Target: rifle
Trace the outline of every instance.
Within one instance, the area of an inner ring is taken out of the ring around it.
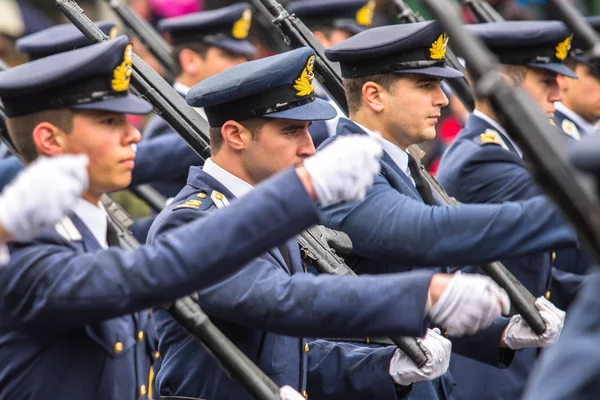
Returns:
[[[472,112],[474,108],[474,100],[471,89],[465,77],[462,78],[450,79],[445,82],[453,89],[453,91],[469,112]],[[398,12],[397,18],[399,22],[410,23],[423,22],[425,19],[409,7],[404,0],[392,0],[392,1]],[[465,69],[451,49],[447,49],[446,54],[446,58],[449,65],[453,68],[465,74]]]
[[[567,163],[562,150],[563,142],[548,121],[528,95],[523,90],[512,88],[498,73],[498,61],[481,42],[471,35],[457,20],[454,12],[448,12],[447,3],[436,0],[425,0],[426,4],[454,40],[454,46],[464,57],[473,75],[475,90],[489,100],[502,126],[506,127],[524,154],[532,173],[538,182],[560,207],[577,230],[586,249],[596,261],[600,261],[600,221],[598,213],[599,201],[592,181],[579,173]]]
[[[298,235],[298,241],[300,245],[303,261],[313,266],[321,273],[341,275],[357,276],[352,269],[345,264],[344,260],[339,257],[332,248],[348,254],[352,249],[352,244],[350,239],[345,233],[331,230],[322,226],[313,226]],[[401,337],[390,337],[390,340],[412,360],[419,368],[423,367],[427,361],[427,357],[414,338],[410,337]]]
[[[142,200],[154,211],[157,213],[161,212],[166,206],[166,198],[159,192],[151,186],[147,184],[143,184],[130,188],[129,191]]]
[[[306,47],[311,47],[317,54],[317,58],[315,64],[315,70],[321,82],[327,82],[336,81],[339,85],[332,85],[326,88],[330,95],[344,112],[348,114],[348,108],[342,84],[340,68],[338,64],[333,63],[326,58],[324,54],[325,49],[312,33],[300,19],[291,14],[279,3],[275,0],[251,0],[250,2],[257,11],[266,18],[270,20],[284,38],[285,43],[293,48]]]
[[[504,18],[485,0],[460,0],[460,3],[464,6],[468,7],[472,14],[479,23],[496,22],[504,21]]]
[[[535,300],[535,296],[501,263],[497,261],[493,263],[487,263],[479,267],[507,292],[515,309],[525,320],[536,333],[540,334],[545,331],[546,326],[537,309],[534,304]],[[454,205],[461,204],[453,198],[450,202],[450,197],[441,186],[428,172],[419,161],[418,164],[424,176],[428,182],[434,195],[446,205]],[[326,89],[331,93],[344,93],[341,75],[337,69],[334,71],[336,74],[335,79],[326,79],[323,83]],[[408,147],[408,152],[417,160],[421,160],[424,152],[419,145],[413,145]],[[301,36],[301,33],[295,30],[295,26],[290,21],[285,27],[285,33],[293,37]],[[265,3],[269,3],[271,7],[278,10],[282,8],[275,0],[252,0]],[[306,27],[301,21],[285,12],[283,17],[285,20],[292,19],[306,29]],[[317,55],[317,61],[324,56],[324,51],[319,51],[313,47]],[[418,355],[411,352],[411,359],[416,362]],[[317,40],[309,30],[309,33],[313,40],[308,42],[309,44]],[[322,50],[322,46],[318,43],[319,48]],[[413,345],[411,350],[416,350]]]
[[[132,75],[131,84],[139,96],[147,99],[154,107],[160,111],[164,118],[186,141],[191,148],[197,152],[202,159],[206,159],[210,152],[207,138],[208,124],[198,113],[181,98],[170,85],[134,53],[133,58],[133,67],[134,71]],[[98,42],[109,39],[84,13],[74,0],[56,0],[58,7],[76,27],[93,42]],[[422,359],[423,351],[416,342],[415,338],[405,339],[412,344],[400,349],[416,362]],[[309,247],[307,251],[315,251]]]
[[[167,77],[166,80],[170,82],[174,81],[173,71],[174,67],[170,45],[164,39],[154,28],[120,0],[105,0],[121,21],[140,41],[148,50],[163,68]]]

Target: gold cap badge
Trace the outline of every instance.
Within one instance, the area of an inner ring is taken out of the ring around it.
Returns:
[[[362,26],[370,26],[372,23],[374,13],[376,4],[374,0],[369,0],[366,4],[357,11],[355,19],[358,24]]]
[[[429,50],[430,52],[430,58],[436,60],[441,60],[445,57],[446,49],[448,44],[449,38],[445,32],[440,35],[436,41],[434,41]]]
[[[113,71],[113,78],[111,82],[113,90],[120,92],[128,90],[129,85],[131,77],[133,71],[132,66],[132,45],[128,44],[125,49],[123,62],[116,67]]]
[[[313,72],[315,60],[315,55],[312,55],[308,58],[307,63],[300,76],[293,82],[295,83],[293,87],[297,90],[296,96],[303,97],[311,95],[314,91],[314,72]]]
[[[556,45],[555,50],[555,55],[559,60],[563,60],[567,57],[568,53],[571,48],[571,43],[573,36],[574,35],[571,35]]]
[[[242,40],[247,38],[251,25],[252,17],[252,13],[251,9],[246,9],[242,14],[241,18],[233,24],[232,35],[235,39]]]

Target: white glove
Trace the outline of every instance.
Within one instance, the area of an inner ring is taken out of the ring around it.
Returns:
[[[490,278],[486,276],[474,274],[463,274],[459,271],[455,274],[437,302],[432,307],[429,314],[436,325],[446,327],[448,335],[457,337],[474,333],[491,325],[494,319],[508,313],[510,309],[510,301],[507,293]]]
[[[556,307],[544,297],[540,297],[534,302],[546,326],[546,330],[541,335],[537,335],[520,315],[516,315],[512,317],[505,331],[503,338],[504,343],[510,348],[514,350],[524,348],[541,347],[545,347],[554,343],[559,339],[564,323],[566,313]]]
[[[68,155],[49,158],[45,157],[40,157],[19,174],[3,191],[0,195],[0,223],[14,240],[25,240],[35,237],[43,227],[51,227],[63,217],[74,205],[88,185],[88,175],[87,170],[88,158],[84,155]]]
[[[279,392],[279,396],[281,400],[306,400],[303,396],[290,386],[286,385],[286,386],[281,387]]]
[[[312,157],[307,158],[304,163],[306,169],[311,179],[316,194],[321,205],[326,206],[343,201],[357,201],[362,200],[373,183],[375,176],[380,172],[380,162],[383,152],[380,142],[376,138],[365,135],[352,135],[339,138]]]
[[[449,366],[452,345],[451,342],[439,334],[439,330],[436,327],[433,331],[429,329],[424,339],[416,339],[427,356],[428,360],[422,368],[418,368],[410,359],[406,354],[399,350],[396,351],[391,361],[389,372],[393,380],[400,385],[407,386],[415,382],[435,379],[445,374]]]

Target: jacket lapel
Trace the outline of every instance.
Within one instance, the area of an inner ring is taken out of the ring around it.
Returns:
[[[75,242],[81,243],[85,252],[93,252],[103,250],[102,246],[98,242],[94,237],[90,230],[87,227],[75,214],[71,214],[70,218],[74,225],[81,235],[81,239]]]

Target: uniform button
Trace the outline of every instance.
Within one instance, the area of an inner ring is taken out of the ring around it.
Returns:
[[[304,353],[308,353],[309,349],[309,347],[308,343],[305,343],[304,352]]]
[[[197,197],[202,199],[207,197],[208,196],[204,193],[199,193],[198,192]]]
[[[550,300],[551,294],[550,290],[549,292],[548,290],[545,295],[545,298],[548,300]]]
[[[160,355],[161,354],[157,351],[155,352],[154,353],[154,359],[159,359]]]
[[[303,390],[302,393],[303,397],[307,399],[308,399],[308,394],[306,390]]]
[[[113,349],[116,354],[118,354],[123,351],[123,343],[121,342],[116,342]]]
[[[214,196],[217,200],[221,200],[223,199],[223,195],[221,193],[217,192],[214,195]]]
[[[139,331],[137,337],[139,342],[141,342],[144,338],[144,333],[143,331]]]
[[[556,252],[552,252],[551,257],[552,262],[554,262],[556,258]]]
[[[146,387],[145,385],[141,385],[139,389],[139,396],[141,397],[146,395],[147,391],[146,392]]]
[[[371,342],[370,337],[366,337],[366,343],[369,344],[370,344],[370,340]]]

